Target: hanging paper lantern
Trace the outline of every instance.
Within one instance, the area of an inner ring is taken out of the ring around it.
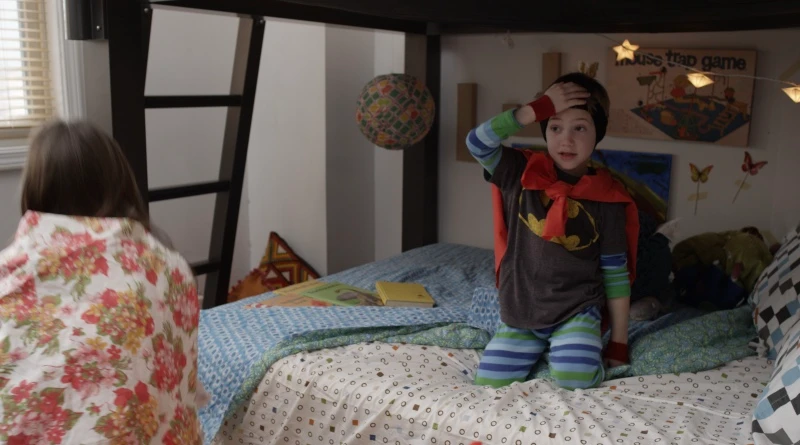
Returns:
[[[378,76],[364,86],[357,102],[356,120],[362,133],[374,144],[386,149],[395,150],[408,148],[422,140],[430,130],[435,116],[435,103],[430,92],[421,81],[407,74],[390,74]]]

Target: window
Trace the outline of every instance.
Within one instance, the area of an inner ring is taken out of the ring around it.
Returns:
[[[45,0],[0,0],[0,139],[18,139],[26,137],[31,128],[54,116],[57,111],[53,93],[47,31],[47,12],[45,8]]]

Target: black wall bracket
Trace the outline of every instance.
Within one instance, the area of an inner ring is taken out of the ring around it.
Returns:
[[[66,40],[103,40],[107,39],[106,0],[62,0],[64,3],[64,8],[66,15]]]

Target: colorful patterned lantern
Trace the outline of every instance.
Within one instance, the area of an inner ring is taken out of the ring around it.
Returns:
[[[374,144],[386,149],[395,150],[407,148],[422,140],[431,128],[435,114],[435,103],[430,92],[421,81],[407,74],[390,74],[377,76],[365,86],[357,102],[356,120],[362,133]]]

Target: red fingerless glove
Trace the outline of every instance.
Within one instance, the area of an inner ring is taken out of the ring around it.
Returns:
[[[620,343],[609,341],[606,349],[604,354],[604,358],[616,360],[625,363],[629,363],[628,345],[624,343]]]
[[[529,106],[531,106],[535,114],[536,122],[540,122],[548,119],[556,114],[556,111],[553,103],[549,96],[543,94],[541,97],[527,104]]]

